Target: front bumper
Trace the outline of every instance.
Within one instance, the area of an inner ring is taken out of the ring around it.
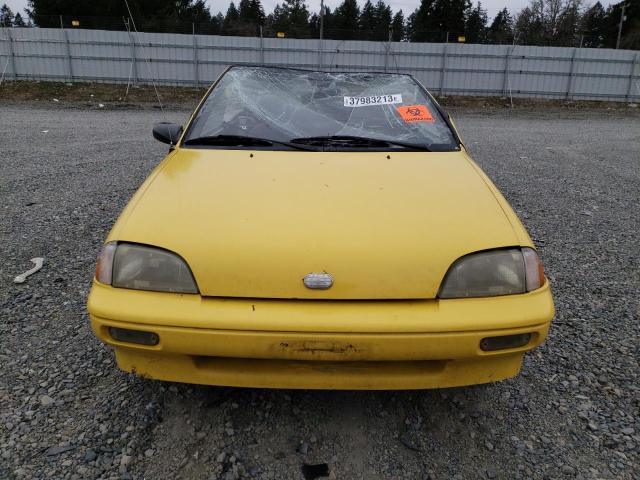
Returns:
[[[545,340],[553,313],[553,304],[548,286],[528,294],[494,298],[427,301],[314,301],[203,298],[197,295],[167,294],[116,289],[95,283],[89,301],[89,309],[93,331],[101,340],[115,347],[119,367],[150,378],[190,383],[249,387],[343,389],[410,389],[448,387],[490,382],[512,377],[519,372],[523,354]],[[483,337],[531,333],[531,340],[524,347],[490,352],[481,351],[479,345]],[[154,332],[161,339],[155,347],[119,342],[110,337],[109,326]]]

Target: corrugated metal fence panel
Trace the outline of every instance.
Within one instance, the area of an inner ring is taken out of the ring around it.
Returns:
[[[14,78],[14,68],[12,59],[10,40],[10,34],[9,30],[0,28],[0,78],[8,78],[6,79]]]
[[[68,53],[63,30],[47,29],[38,29],[32,33],[29,29],[15,28],[10,30],[10,35],[12,39],[13,58],[18,79],[31,78],[43,80],[64,80],[68,78]]]
[[[260,39],[248,37],[231,37],[221,36],[215,37],[215,47],[208,52],[210,61],[216,62],[218,64],[227,66],[231,64],[251,64],[260,63]]]
[[[318,63],[319,53],[318,46],[319,42],[311,40],[266,38],[262,39],[263,61],[259,56],[253,60],[253,63],[263,63],[267,65],[274,65],[289,66],[301,68],[315,68]],[[258,53],[261,53],[260,40],[258,37],[257,42]]]
[[[169,85],[193,84],[195,80],[193,68],[193,37],[188,35],[149,33],[132,33],[136,51],[138,80],[144,83],[156,82]]]
[[[510,89],[516,95],[556,98],[561,98],[567,96],[571,76],[572,60],[576,50],[571,48],[557,47],[516,47],[513,53],[511,62],[510,75],[515,78],[510,83]]]
[[[444,93],[458,95],[468,93],[496,95],[503,93],[505,73],[505,60],[508,47],[503,46],[499,49],[486,45],[464,45],[455,44],[447,45],[444,66]]]
[[[387,42],[257,38],[197,35],[119,32],[75,29],[1,28],[0,33],[0,72],[5,71],[5,78],[69,81],[92,81],[134,83],[156,83],[166,85],[209,85],[231,64],[261,64],[336,71],[386,71],[412,74],[436,95],[487,95],[573,99],[592,99],[620,101],[636,101],[640,99],[640,61],[638,52],[621,50],[495,45],[482,45]]]
[[[337,46],[332,53],[332,60],[333,68],[337,70],[354,71],[364,70],[375,71],[384,71],[387,44],[382,42],[360,41],[349,41]]]
[[[612,95],[626,97],[632,84],[632,75],[634,68],[634,59],[638,59],[638,53],[629,51],[606,49],[599,50],[594,49],[578,50],[574,72],[575,76],[572,92],[578,98],[602,99]],[[637,82],[639,73],[636,65],[635,80]]]
[[[443,45],[439,44],[423,44],[401,43],[394,43],[391,47],[389,58],[389,71],[395,71],[401,73],[411,73],[427,88],[435,92],[440,88],[441,78],[441,71],[443,55]]]
[[[198,52],[199,82],[204,85],[207,85],[211,83],[221,74],[225,67],[225,65],[216,61],[216,49],[221,48],[221,37],[213,36],[197,35],[196,39],[198,47],[197,54]]]
[[[101,31],[81,30],[68,30],[67,33],[70,44],[70,48],[72,59],[72,70],[74,80],[79,80],[105,82],[119,82],[126,81],[134,76],[132,43],[129,35],[125,32]]]

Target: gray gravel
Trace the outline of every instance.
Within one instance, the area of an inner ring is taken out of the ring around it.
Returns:
[[[524,220],[539,247],[556,295],[557,317],[547,344],[528,356],[519,378],[487,386],[419,392],[345,392],[277,391],[204,387],[147,381],[117,371],[110,349],[99,343],[90,332],[85,305],[97,251],[123,205],[167,149],[151,139],[150,127],[161,115],[155,110],[122,111],[32,107],[25,105],[0,106],[0,136],[3,145],[0,187],[0,478],[72,478],[299,479],[304,464],[327,464],[331,479],[455,479],[574,478],[639,479],[640,471],[638,300],[640,296],[640,213],[640,116],[631,112],[536,110],[459,111],[456,118],[469,148]],[[30,258],[44,256],[44,268],[19,286],[11,279],[31,267]],[[184,121],[187,111],[172,111],[167,119]]]

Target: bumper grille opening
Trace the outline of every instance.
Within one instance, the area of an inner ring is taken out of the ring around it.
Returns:
[[[113,327],[109,327],[109,335],[115,340],[121,342],[137,344],[149,346],[156,346],[159,342],[159,336],[155,333],[151,332],[127,329]]]
[[[483,338],[480,343],[481,350],[486,351],[492,351],[522,347],[528,344],[531,338],[531,333],[523,333],[523,334],[489,337]]]

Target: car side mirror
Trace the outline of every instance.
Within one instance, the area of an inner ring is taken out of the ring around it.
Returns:
[[[154,125],[153,130],[153,137],[159,141],[173,146],[177,143],[182,133],[183,127],[177,124],[166,122],[161,122]]]

